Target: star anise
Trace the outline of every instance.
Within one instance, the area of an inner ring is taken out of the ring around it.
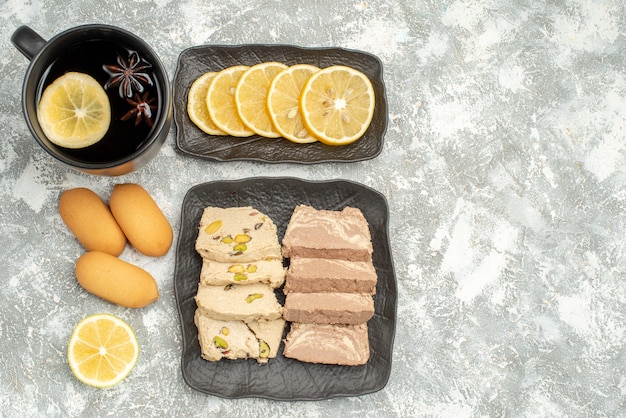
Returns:
[[[153,127],[152,111],[157,109],[157,106],[152,104],[157,98],[148,99],[148,91],[141,97],[136,92],[133,99],[127,98],[126,101],[134,107],[120,118],[124,121],[131,119],[134,115],[135,119],[134,125],[137,126],[144,120],[149,127]]]
[[[109,74],[110,78],[104,86],[105,90],[112,87],[119,87],[118,93],[121,98],[131,98],[134,92],[142,93],[144,90],[144,85],[153,85],[151,77],[145,70],[152,68],[151,64],[142,59],[136,51],[130,51],[129,56],[127,61],[118,54],[117,59],[117,65],[103,65],[103,69]]]

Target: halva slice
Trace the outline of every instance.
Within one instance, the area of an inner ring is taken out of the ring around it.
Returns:
[[[278,259],[269,259],[256,261],[224,263],[211,260],[204,258],[200,275],[200,283],[208,285],[243,284],[262,283],[267,283],[273,288],[279,288],[285,281],[286,270],[283,265],[282,260]]]
[[[363,324],[355,325],[339,325],[296,323],[292,323],[291,328],[285,340],[285,346],[283,352],[284,356],[305,362],[353,366],[366,364],[369,359],[370,355],[367,326]]]
[[[196,250],[204,258],[224,263],[247,262],[272,258],[282,259],[281,250],[277,235],[277,229],[271,218],[250,206],[227,208],[208,207],[204,209],[200,222],[198,236],[196,242]]]
[[[232,359],[259,358],[259,342],[255,335],[243,321],[224,321],[213,319],[206,315],[198,308],[195,313],[194,320],[198,330],[198,337],[201,350],[201,357],[209,361],[218,361],[223,358]]]
[[[283,290],[285,294],[292,292],[308,293],[323,292],[336,292],[376,294],[377,274],[371,261],[362,262],[333,259],[294,257],[290,261]]]
[[[282,339],[286,321],[281,318],[269,321],[265,320],[260,320],[247,322],[248,327],[255,335],[259,342],[259,356],[258,361],[261,363],[267,362],[268,358],[274,358],[277,356]]]
[[[290,258],[299,257],[343,259],[350,261],[370,261],[373,250],[368,223],[360,209],[346,206],[342,211],[324,210],[319,210],[307,205],[298,205],[294,210],[285,232],[282,247],[284,257]]]
[[[271,320],[282,318],[282,306],[278,303],[274,290],[268,284],[256,283],[257,284],[213,286],[200,284],[195,298],[198,308],[205,314],[213,319],[251,321],[260,319]]]
[[[371,295],[366,294],[348,293],[325,293],[289,293],[286,297],[283,312],[283,317],[287,320],[293,322],[327,324],[360,324],[365,323],[374,316],[374,303]]]

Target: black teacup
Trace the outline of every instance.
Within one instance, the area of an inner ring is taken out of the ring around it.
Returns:
[[[141,167],[157,154],[167,137],[172,122],[172,107],[171,88],[164,66],[151,48],[142,40],[128,31],[108,25],[93,24],[70,28],[47,41],[27,26],[18,27],[11,39],[17,49],[31,61],[24,80],[22,92],[22,104],[25,120],[31,132],[42,148],[59,161],[72,168],[86,173],[111,176],[126,174]],[[85,148],[73,149],[57,146],[46,137],[39,123],[37,115],[39,101],[45,88],[56,79],[66,73],[75,71],[88,74],[97,80],[105,89],[111,105],[111,122],[107,134],[98,142]]]

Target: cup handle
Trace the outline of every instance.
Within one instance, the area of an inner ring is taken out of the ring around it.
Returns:
[[[28,26],[21,26],[16,29],[11,38],[11,41],[14,45],[24,56],[30,60],[32,60],[47,43],[43,38]]]

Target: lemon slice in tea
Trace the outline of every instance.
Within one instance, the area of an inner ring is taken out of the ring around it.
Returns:
[[[109,100],[103,87],[91,76],[83,73],[75,72],[68,72],[55,80],[45,89],[39,102],[37,115],[39,123],[45,135],[53,143],[64,148],[82,148],[94,144],[103,138],[108,130],[111,118],[111,112]]]

